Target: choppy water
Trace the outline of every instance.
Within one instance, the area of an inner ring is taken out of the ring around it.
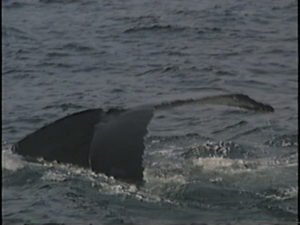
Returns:
[[[248,221],[253,223],[264,222],[292,222],[297,220],[298,172],[297,43],[297,0],[240,1],[236,0],[199,1],[191,0],[184,1],[104,0],[73,1],[69,0],[2,0],[3,62],[2,170],[3,174],[2,209],[3,221],[7,223],[60,222],[158,224],[179,224]],[[224,93],[244,93],[255,99],[273,105],[275,113],[261,114],[223,106],[189,106],[170,109],[156,114],[149,127],[144,158],[146,184],[140,188],[70,165],[60,165],[53,163],[31,163],[10,152],[9,147],[21,138],[40,127],[67,114],[89,108],[131,107],[140,104],[195,97],[202,97]]]

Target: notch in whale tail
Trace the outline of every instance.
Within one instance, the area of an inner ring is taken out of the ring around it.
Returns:
[[[241,107],[249,110],[253,110],[261,112],[272,112],[274,109],[270,106],[256,101],[245,95],[236,94],[234,95],[225,95],[209,97],[199,99],[179,100],[158,105],[138,107],[126,110],[120,109],[114,109],[106,112],[100,109],[93,109],[87,110],[67,116],[41,128],[21,140],[13,146],[13,151],[29,159],[42,158],[47,161],[55,161],[74,164],[83,167],[92,169],[93,171],[102,173],[130,183],[139,184],[143,183],[143,168],[142,157],[144,149],[144,137],[147,132],[147,126],[151,119],[155,110],[161,110],[172,107],[181,106],[187,104],[217,104]]]

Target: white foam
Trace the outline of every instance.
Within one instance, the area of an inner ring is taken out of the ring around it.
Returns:
[[[297,166],[298,163],[292,162],[288,160],[279,160],[267,158],[262,159],[250,160],[236,159],[232,159],[220,157],[213,157],[201,158],[202,157],[195,159],[192,160],[193,165],[197,167],[201,167],[202,170],[205,171],[209,172],[216,171],[223,173],[237,174],[238,173],[252,172],[262,170],[269,169],[272,167],[288,167]]]
[[[288,188],[281,188],[276,191],[278,192],[274,194],[264,195],[258,194],[261,196],[262,196],[267,199],[278,200],[296,199],[297,199],[298,195],[298,187],[290,187]]]
[[[184,175],[178,174],[172,174],[170,173],[163,176],[158,176],[154,174],[148,169],[146,168],[144,171],[144,180],[148,183],[154,183],[165,184],[170,183],[185,184],[187,183],[186,178]]]
[[[245,161],[240,159],[231,159],[219,157],[210,157],[206,158],[203,158],[193,159],[193,165],[196,166],[200,167],[205,171],[209,171],[207,172],[214,171],[222,171],[230,173],[234,173],[247,172],[251,171],[253,169],[248,168],[245,165]]]
[[[67,179],[68,175],[68,174],[61,173],[57,171],[47,171],[42,177],[41,179],[44,180],[51,181],[55,181],[59,182],[64,181]]]
[[[13,153],[10,148],[6,149],[2,149],[2,169],[11,170],[11,171],[15,171],[19,169],[23,168],[26,162],[22,157],[23,156],[18,155]]]

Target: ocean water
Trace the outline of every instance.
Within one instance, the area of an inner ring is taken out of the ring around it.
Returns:
[[[85,0],[2,0],[2,7],[2,157],[2,218],[4,223],[52,223],[115,224],[214,224],[218,223],[235,224],[265,224],[280,223],[294,224],[297,220],[298,202],[298,105],[297,0],[255,0],[251,1],[223,0],[210,1],[206,0],[160,0]],[[137,105],[189,98],[197,98],[228,93],[242,93],[274,107],[274,113],[258,113],[226,106],[190,105],[157,112],[148,127],[148,134],[145,138],[144,167],[145,185],[138,187],[118,181],[110,177],[71,165],[43,162],[38,163],[28,162],[10,151],[11,145],[42,126],[62,117],[81,110],[98,107],[105,109],[113,107],[131,108]]]

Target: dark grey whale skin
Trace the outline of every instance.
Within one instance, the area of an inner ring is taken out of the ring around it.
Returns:
[[[144,148],[144,137],[147,132],[147,126],[153,115],[153,107],[149,106],[144,106],[120,112],[108,113],[104,119],[95,126],[94,134],[90,149],[90,153],[89,157],[91,169],[97,172],[101,172],[119,179],[132,183],[143,182],[143,170],[142,159]]]
[[[106,112],[100,109],[90,109],[67,116],[41,128],[24,138],[13,146],[13,151],[32,161],[37,158],[42,158],[47,161],[56,161],[60,163],[71,163],[82,167],[89,168],[96,172],[105,174],[130,183],[139,183],[143,181],[143,173],[142,158],[144,147],[143,139],[147,131],[147,126],[153,114],[153,108],[148,106],[126,110],[118,109],[112,109]]]
[[[42,158],[47,161],[56,161],[62,163],[68,163],[91,169],[98,173],[102,173],[120,180],[130,183],[139,184],[143,184],[143,170],[142,159],[144,148],[144,137],[147,132],[147,126],[156,110],[164,110],[168,108],[189,104],[213,104],[233,106],[261,112],[272,112],[275,110],[269,105],[258,102],[245,95],[236,94],[215,96],[198,99],[178,100],[157,105],[151,105],[141,106],[130,109],[112,109],[105,111],[99,108],[82,111],[65,117],[47,125],[30,134],[11,147],[13,151],[23,156],[29,160],[35,160],[38,158]]]
[[[72,163],[84,167],[89,167],[88,157],[90,145],[92,140],[95,125],[106,114],[100,109],[91,109],[84,111],[67,116],[41,128],[25,137],[13,146],[13,150],[29,159],[38,158],[40,157],[47,161],[56,161],[64,163]]]

